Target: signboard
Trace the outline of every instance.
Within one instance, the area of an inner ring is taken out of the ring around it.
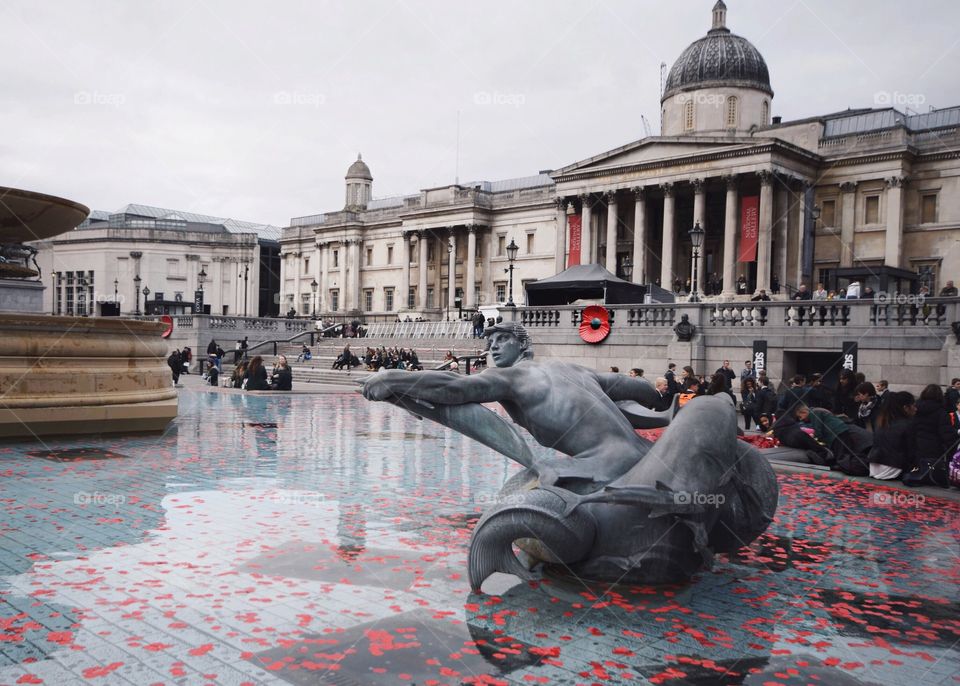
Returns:
[[[841,364],[842,368],[848,370],[856,372],[857,367],[858,345],[856,341],[842,342]]]
[[[204,310],[203,309],[203,302],[204,298],[202,290],[196,290],[194,294],[194,314],[202,314]]]
[[[577,214],[568,216],[569,234],[569,254],[567,263],[567,267],[581,264],[580,259],[582,236],[582,217]]]
[[[744,263],[756,261],[759,226],[759,196],[746,196],[741,199],[741,236],[738,262]]]
[[[759,377],[762,371],[766,371],[767,353],[767,340],[753,340],[753,366],[756,376]]]

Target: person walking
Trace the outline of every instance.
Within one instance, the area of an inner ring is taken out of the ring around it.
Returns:
[[[173,385],[177,387],[182,369],[182,357],[179,349],[175,349],[167,358],[167,363],[171,370]]]

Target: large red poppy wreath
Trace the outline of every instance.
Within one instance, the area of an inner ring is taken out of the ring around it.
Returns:
[[[608,336],[610,331],[609,314],[605,307],[595,305],[586,307],[582,312],[581,321],[579,328],[579,335],[585,342],[593,344],[600,343]]]

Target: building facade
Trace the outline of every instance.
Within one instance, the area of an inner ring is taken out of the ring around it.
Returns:
[[[803,284],[843,288],[845,270],[860,268],[860,279],[879,290],[881,266],[897,274],[904,291],[926,285],[935,293],[960,270],[960,107],[910,115],[891,108],[864,108],[787,122],[772,114],[774,92],[766,63],[752,43],[728,30],[726,5],[721,0],[713,7],[709,32],[683,51],[669,72],[661,102],[662,132],[540,175],[504,181],[449,185],[398,198],[372,200],[373,173],[360,158],[347,170],[345,207],[340,211],[293,219],[281,238],[281,302],[301,315],[358,312],[376,315],[450,317],[459,305],[469,308],[508,300],[507,245],[517,244],[513,297],[522,305],[524,282],[552,275],[576,263],[598,263],[617,275],[686,293],[693,286],[727,300],[773,289],[788,295]],[[698,224],[705,232],[694,283],[690,230]]]
[[[141,205],[128,205],[113,213],[94,211],[78,228],[49,240],[34,243],[45,283],[44,310],[53,314],[80,316],[127,316],[139,314],[178,314],[198,312],[220,315],[251,316],[277,316],[279,312],[279,248],[277,227]]]

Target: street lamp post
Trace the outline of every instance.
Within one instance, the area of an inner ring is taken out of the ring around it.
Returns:
[[[150,289],[146,286],[142,290],[144,297],[144,314],[148,314],[147,309],[148,311],[147,298],[150,293]]]
[[[632,276],[633,266],[631,258],[628,255],[623,261],[621,265],[621,272],[625,281],[630,281]]]
[[[313,310],[311,319],[316,321],[317,317],[317,293],[319,284],[314,277],[310,285],[313,295]]]
[[[87,282],[85,277],[80,277],[79,282],[80,288],[78,298],[78,308],[80,311],[80,316],[87,316]]]
[[[689,298],[689,302],[700,302],[698,291],[698,275],[697,270],[699,257],[705,233],[698,220],[689,233],[693,250],[693,278],[691,284],[691,293]]]
[[[509,266],[507,271],[509,272],[509,299],[505,306],[512,307],[516,307],[513,297],[513,277],[514,265],[519,247],[511,237],[511,241],[506,249],[508,258]]]
[[[198,275],[198,279],[199,289],[202,293],[203,289],[204,291],[203,287],[207,274],[203,268],[202,268]]]
[[[140,287],[141,279],[139,275],[140,274],[136,274],[133,280],[135,285],[134,292],[136,301],[135,316],[141,316],[140,303]]]
[[[242,274],[238,274],[238,277],[242,276],[244,280],[244,317],[249,316],[248,311],[248,284],[249,266],[249,262],[245,261],[244,264],[244,270]]]
[[[118,295],[118,290],[119,282],[117,278],[115,278],[114,283],[114,305],[116,309],[116,316],[119,316],[120,312],[119,302]]]

